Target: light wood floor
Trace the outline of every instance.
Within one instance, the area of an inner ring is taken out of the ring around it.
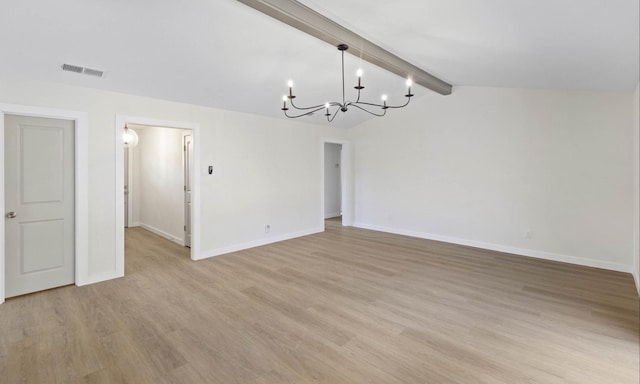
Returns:
[[[11,299],[0,307],[0,383],[408,383],[514,383],[637,384],[639,372],[639,302],[631,275],[526,258],[459,246],[340,226],[329,220],[327,232],[196,262],[189,261],[188,250],[138,228],[126,230],[126,278],[83,287],[65,287]]]

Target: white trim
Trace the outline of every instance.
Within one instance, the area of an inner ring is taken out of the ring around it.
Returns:
[[[194,164],[190,164],[188,171],[189,172],[188,176],[185,171],[187,160],[187,154],[186,150],[185,137],[191,136],[192,145],[194,141],[193,132],[189,133],[182,133],[182,141],[183,149],[181,159],[182,157],[182,171],[183,181],[184,187],[186,188],[186,178],[188,177],[191,183],[193,181],[194,169],[193,170]],[[187,215],[190,220],[193,214],[193,209],[188,212],[186,200],[186,189],[185,189],[183,191],[183,214],[184,222],[187,223]],[[187,245],[187,233],[186,228],[183,232],[182,245],[185,246]],[[193,153],[191,157],[195,157]],[[190,232],[192,229],[190,227]]]
[[[136,160],[135,157],[135,151],[131,148],[126,148],[128,152],[128,165],[127,163],[128,171],[128,184],[129,188],[128,199],[127,222],[131,228],[134,216],[132,206],[135,206],[131,203],[135,198],[135,194],[136,192],[134,188],[132,191],[133,179],[133,165]],[[125,147],[123,149],[123,157],[124,153]]]
[[[194,153],[193,167],[192,206],[192,218],[191,260],[199,260],[200,252],[200,125],[196,123],[171,121],[144,117],[122,115],[116,114],[114,129],[115,147],[115,270],[115,275],[124,277],[124,197],[122,192],[124,187],[124,147],[121,138],[123,126],[126,124],[193,130]]]
[[[414,237],[479,248],[529,257],[561,262],[591,267],[616,271],[630,273],[630,266],[621,264],[553,253],[509,246],[463,239],[452,237],[416,231],[372,225],[360,222],[356,222],[354,226],[360,228]]]
[[[350,179],[351,161],[351,143],[347,140],[340,139],[322,138],[320,145],[320,155],[321,178],[320,189],[321,187],[320,215],[321,221],[320,226],[324,228],[325,210],[324,197],[324,179],[325,175],[324,164],[324,152],[325,143],[336,144],[342,144],[341,157],[341,188],[342,226],[352,226],[353,222],[351,212],[351,199],[349,198],[350,188],[349,177]]]
[[[170,234],[166,232],[152,226],[142,223],[139,224],[140,227],[164,238],[169,240],[182,246],[185,246],[185,243],[184,238],[177,237]]]
[[[90,283],[88,266],[89,262],[88,245],[88,225],[89,221],[88,214],[88,114],[84,112],[2,103],[0,107],[0,179],[4,185],[4,115],[7,114],[70,120],[74,121],[75,145],[75,258],[75,282],[77,286],[85,285]],[[2,244],[0,251],[0,303],[4,303],[5,295],[5,246],[5,234],[4,219],[0,225]],[[2,187],[0,193],[0,198],[4,214],[4,188]]]
[[[103,272],[91,275],[85,280],[84,285],[88,285],[97,283],[122,277],[123,276],[115,276],[113,271],[105,271],[107,272]]]
[[[197,260],[208,258],[239,251],[274,243],[288,240],[300,237],[314,234],[324,232],[324,222],[322,227],[305,230],[296,232],[263,239],[247,242],[210,250],[203,252],[201,257]]]
[[[640,100],[638,100],[640,89],[640,81],[633,94],[632,112],[634,116],[632,141],[633,165],[632,169],[633,173],[632,177],[633,183],[633,236],[633,248],[632,252],[633,268],[633,275],[638,293],[640,296],[640,278],[639,274],[640,254],[640,125],[638,113],[640,108],[638,104]]]

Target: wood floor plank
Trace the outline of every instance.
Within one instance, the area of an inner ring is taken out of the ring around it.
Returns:
[[[0,383],[260,383],[379,383],[383,384],[456,383],[638,384],[640,377],[639,300],[632,278],[627,274],[523,257],[486,250],[341,226],[338,221],[329,220],[323,233],[194,262],[189,259],[189,250],[139,228],[126,229],[126,277],[83,287],[70,286],[9,299],[0,308]]]

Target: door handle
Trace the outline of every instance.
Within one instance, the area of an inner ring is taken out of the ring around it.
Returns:
[[[8,212],[6,215],[6,217],[11,219],[17,217],[17,216],[16,212],[11,211],[13,212]]]

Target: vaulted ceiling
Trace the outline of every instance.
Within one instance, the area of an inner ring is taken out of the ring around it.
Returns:
[[[155,0],[22,0],[0,2],[0,33],[2,44],[0,75],[19,75],[44,80],[277,117],[281,117],[281,97],[285,93],[287,80],[294,79],[299,103],[319,103],[340,98],[340,55],[334,47],[302,33],[234,0],[159,1]],[[635,0],[394,0],[303,0],[301,2],[395,54],[452,84],[457,85],[631,91],[639,81],[639,2]],[[348,86],[357,67],[363,67],[367,98],[377,101],[381,93],[389,94],[390,101],[402,101],[404,80],[347,54],[346,69]],[[106,71],[103,79],[60,71],[63,62]],[[357,110],[337,117],[333,125],[349,127],[370,118]],[[444,97],[420,87],[415,87],[416,97]],[[323,116],[313,116],[308,121],[323,123]]]

